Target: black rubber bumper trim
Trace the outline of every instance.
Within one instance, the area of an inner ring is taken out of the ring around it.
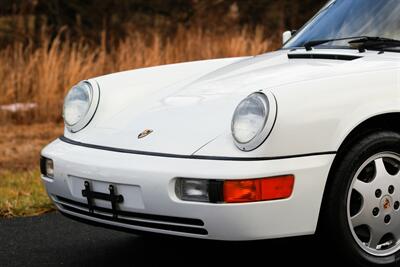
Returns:
[[[286,156],[268,157],[236,157],[214,156],[190,155],[182,155],[165,153],[134,150],[110,147],[91,144],[84,143],[72,140],[64,136],[60,136],[59,139],[64,142],[70,144],[83,147],[114,152],[130,154],[142,155],[151,156],[172,158],[191,159],[209,160],[230,161],[261,161],[274,160],[295,158],[312,156],[325,155],[329,155],[336,154],[336,151],[318,152],[314,153],[291,155]]]
[[[60,205],[66,210],[74,213],[83,215],[94,218],[100,219],[104,221],[114,222],[133,226],[143,227],[156,230],[163,230],[176,232],[183,233],[195,234],[200,235],[207,235],[208,233],[206,229],[202,228],[198,228],[186,226],[176,225],[165,224],[153,222],[135,221],[128,219],[110,217],[110,216],[94,213],[87,211],[82,210],[65,205]],[[101,224],[106,224],[105,222]]]
[[[204,222],[202,220],[198,219],[187,218],[168,216],[162,215],[158,215],[139,213],[125,211],[117,210],[118,215],[128,217],[133,219],[140,219],[158,221],[166,223],[174,223],[191,225],[198,226],[204,226]],[[88,204],[83,203],[71,200],[60,196],[56,196],[57,200],[61,201],[61,205],[67,206],[71,205],[87,209],[89,212],[89,208]],[[98,207],[93,205],[93,210],[109,214],[113,214],[113,210],[106,208]]]
[[[161,236],[174,236],[174,239],[175,238],[179,237],[172,234],[174,233],[165,233],[153,232],[142,230],[134,229],[123,227],[113,225],[105,223],[103,223],[80,217],[58,210],[59,213],[67,218],[77,222],[86,224],[91,226],[118,231],[126,233],[144,236],[152,236],[156,237]],[[191,238],[189,237],[183,237],[186,238]]]

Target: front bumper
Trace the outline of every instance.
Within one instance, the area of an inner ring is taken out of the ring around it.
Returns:
[[[316,229],[324,189],[328,173],[335,155],[324,155],[261,161],[231,161],[171,158],[113,152],[73,145],[57,140],[43,149],[42,156],[54,160],[54,178],[42,177],[49,195],[60,211],[71,216],[96,223],[126,229],[201,238],[221,240],[253,240],[313,234]],[[292,196],[288,199],[272,201],[238,204],[220,204],[185,202],[178,199],[174,192],[174,182],[177,177],[208,179],[236,179],[270,177],[287,174],[295,174],[295,183]],[[119,212],[116,217],[108,201],[95,200],[93,213],[88,210],[87,199],[81,194],[84,188],[84,181],[90,181],[95,191],[106,193],[109,185],[114,185],[117,191],[124,196],[124,201],[118,207]]]

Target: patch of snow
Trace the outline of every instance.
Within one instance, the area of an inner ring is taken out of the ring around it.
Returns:
[[[12,104],[4,105],[0,105],[0,110],[14,113],[22,111],[28,111],[37,108],[37,103],[14,103]]]

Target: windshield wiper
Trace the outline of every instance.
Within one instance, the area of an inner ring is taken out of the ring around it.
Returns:
[[[358,39],[348,42],[351,48],[356,48],[361,52],[365,52],[366,49],[374,49],[383,50],[386,48],[400,47],[400,40],[393,39],[389,38],[375,37],[363,37],[359,39]]]
[[[350,40],[355,39],[355,40],[348,42],[350,47],[359,49],[360,52],[364,52],[368,48],[375,48],[375,49],[379,48],[381,49],[400,46],[400,40],[398,40],[387,38],[380,37],[362,36],[355,37],[349,37],[330,39],[318,40],[314,40],[306,42],[304,46],[307,51],[311,51],[312,47],[320,45],[331,42],[336,41]]]
[[[338,38],[330,39],[312,40],[307,42],[303,45],[307,51],[311,51],[313,47],[327,43],[335,41],[351,40],[354,39],[369,38],[366,36],[358,36],[354,37],[350,37]]]

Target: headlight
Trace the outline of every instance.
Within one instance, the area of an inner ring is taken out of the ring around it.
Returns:
[[[270,133],[275,122],[277,108],[275,98],[270,92],[258,92],[252,94],[239,103],[234,113],[231,126],[232,133],[234,141],[238,148],[244,151],[250,151],[255,149],[263,143]]]
[[[87,81],[83,81],[73,87],[68,93],[64,100],[63,115],[66,126],[71,132],[76,132],[80,130],[86,126],[89,122],[93,116],[96,110],[99,98],[99,91],[97,86],[93,87],[91,83]]]

